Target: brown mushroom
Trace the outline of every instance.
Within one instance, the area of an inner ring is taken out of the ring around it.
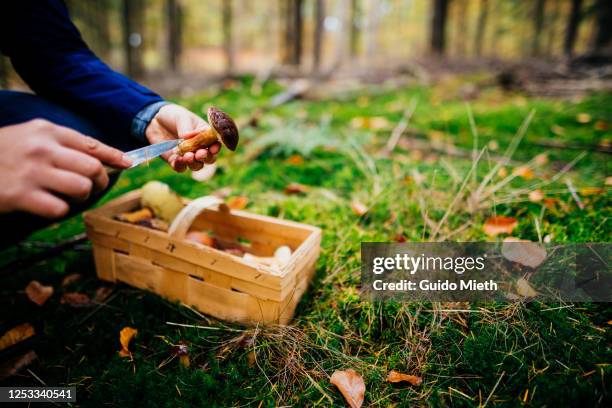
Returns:
[[[188,152],[193,152],[199,149],[208,147],[220,140],[229,150],[234,151],[238,145],[239,137],[239,133],[236,124],[228,114],[214,107],[209,107],[207,112],[208,120],[210,127],[191,138],[184,140],[177,148],[179,155],[183,155]]]

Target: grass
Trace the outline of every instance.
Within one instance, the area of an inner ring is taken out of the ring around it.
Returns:
[[[36,321],[42,334],[37,351],[39,357],[29,370],[0,384],[39,385],[32,373],[50,385],[77,385],[80,406],[314,406],[343,405],[343,399],[328,378],[335,369],[353,367],[365,377],[367,405],[542,406],[610,405],[611,308],[604,304],[504,304],[370,303],[359,298],[359,246],[361,241],[428,240],[487,241],[481,228],[485,219],[494,213],[517,217],[520,223],[513,235],[536,241],[548,236],[555,242],[608,242],[611,235],[610,187],[604,188],[605,178],[611,175],[608,155],[590,151],[542,148],[533,142],[551,140],[592,145],[611,141],[612,95],[598,94],[571,101],[532,98],[487,87],[469,106],[454,97],[453,86],[443,83],[430,88],[415,86],[392,89],[369,87],[316,100],[293,101],[261,116],[257,128],[243,129],[244,141],[237,154],[222,154],[217,175],[207,183],[198,183],[158,162],[124,173],[105,201],[154,179],[165,181],[183,196],[196,197],[230,186],[233,194],[249,196],[251,211],[317,225],[325,231],[315,279],[299,306],[292,327],[246,328],[226,324],[141,291],[120,285],[104,307],[77,309],[59,303],[57,294],[42,309],[29,303],[21,290],[33,278],[62,291],[60,282],[67,274],[80,273],[84,277],[65,290],[93,293],[99,286],[89,250],[70,251],[21,270],[2,271],[0,291],[0,324],[6,326],[18,321]],[[212,102],[242,120],[281,89],[277,83],[266,83],[261,94],[252,94],[252,81],[248,78],[217,91],[206,91],[181,103],[199,113]],[[413,100],[417,105],[408,132],[426,143],[451,144],[469,155],[455,158],[436,151],[410,150],[401,142],[390,157],[379,154],[396,123]],[[80,216],[35,234],[29,241],[53,242],[84,230]],[[133,361],[118,358],[118,332],[127,325],[138,328]],[[491,171],[531,111],[534,115],[515,153],[502,170]],[[425,382],[420,387],[388,385],[384,379],[390,369],[422,376]],[[172,354],[173,343],[187,342],[192,367],[184,368]],[[34,246],[4,250],[1,260],[6,263],[38,251]],[[290,181],[312,186],[305,196],[286,196],[282,191]],[[487,146],[478,162],[469,156],[475,141],[468,114],[471,109],[478,135],[476,151]],[[546,205],[528,200],[528,193],[538,186],[553,201]],[[359,199],[370,208],[367,216],[357,217],[351,209],[350,201]],[[586,208],[581,211],[568,191],[566,180],[570,178]],[[527,162],[534,178],[512,177],[512,171]],[[579,123],[576,118],[581,112],[590,114],[589,123]],[[531,160],[542,153],[548,161]],[[578,157],[567,173],[559,173]],[[195,327],[167,325],[168,321]],[[474,175],[462,182],[473,167]]]

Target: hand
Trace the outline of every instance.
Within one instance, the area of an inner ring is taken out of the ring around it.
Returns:
[[[161,142],[167,140],[172,140],[178,138],[186,139],[194,136],[210,126],[202,118],[188,110],[176,104],[170,104],[162,107],[152,120],[146,129],[145,134],[148,141],[152,144]],[[161,156],[178,172],[182,172],[188,167],[194,170],[200,170],[206,163],[210,164],[215,162],[215,157],[221,149],[221,145],[218,142],[207,148],[200,149],[195,152],[189,152],[180,157],[175,151],[166,153]]]
[[[24,211],[48,218],[60,218],[68,213],[69,207],[67,200],[79,202],[88,198],[91,193],[103,190],[108,184],[108,175],[102,163],[119,168],[127,168],[130,164],[129,159],[125,159],[122,152],[71,129],[40,119],[0,128],[0,187],[0,213],[16,211]]]

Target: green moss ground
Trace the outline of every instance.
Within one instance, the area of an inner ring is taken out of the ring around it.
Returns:
[[[361,241],[392,241],[402,234],[407,241],[432,239],[432,229],[424,219],[440,221],[473,163],[472,159],[446,156],[435,152],[414,153],[399,146],[389,158],[378,154],[407,105],[418,101],[409,129],[422,140],[440,140],[469,151],[474,140],[466,104],[454,97],[453,82],[432,87],[369,88],[320,100],[295,101],[262,115],[258,127],[245,129],[238,154],[221,154],[217,175],[207,183],[197,183],[185,174],[175,174],[162,161],[124,173],[105,201],[154,179],[165,181],[183,196],[196,197],[230,186],[233,194],[250,197],[248,210],[316,225],[325,231],[315,281],[299,305],[294,326],[248,329],[224,324],[141,291],[120,285],[103,307],[74,309],[58,301],[63,290],[93,293],[98,286],[90,250],[71,251],[20,270],[3,270],[0,280],[0,325],[18,321],[39,321],[42,334],[38,348],[39,358],[29,369],[49,385],[77,385],[79,406],[324,406],[344,404],[342,398],[327,378],[335,369],[353,367],[366,379],[366,405],[379,406],[445,405],[564,406],[610,405],[612,353],[610,349],[612,308],[598,304],[494,304],[448,305],[413,303],[369,303],[359,298],[359,246]],[[587,151],[566,176],[550,183],[559,170],[576,158],[582,151],[541,148],[533,143],[542,139],[594,145],[612,140],[612,131],[597,121],[612,126],[612,95],[599,94],[572,101],[530,98],[489,88],[469,104],[475,118],[479,147],[492,147],[476,165],[477,175],[462,192],[473,192],[495,162],[487,157],[502,154],[529,113],[536,112],[512,160],[523,164],[546,152],[549,163],[534,166],[534,179],[516,178],[473,211],[468,211],[464,198],[453,210],[437,236],[459,241],[486,240],[481,224],[493,213],[515,216],[520,222],[513,235],[534,241],[549,234],[554,242],[608,242],[611,236],[610,187],[604,188],[605,177],[612,176],[609,155]],[[209,91],[180,102],[199,113],[212,102],[242,120],[282,88],[275,83],[266,83],[261,94],[253,96],[250,78],[217,92]],[[35,234],[30,241],[56,241],[84,231],[80,216]],[[56,294],[42,309],[28,303],[22,290],[32,278],[56,287]],[[118,332],[127,325],[138,328],[133,362],[118,357]],[[424,376],[420,387],[390,385],[383,380],[390,369]],[[181,367],[171,356],[172,345],[181,341],[189,343],[191,368]],[[580,195],[586,209],[579,209],[564,184],[567,177],[581,194],[587,186],[605,189],[601,193]],[[526,193],[539,183],[546,196],[558,199],[551,208],[528,201]],[[355,117],[385,117],[382,129],[356,128]],[[37,248],[10,248],[1,254],[2,263],[33,254]],[[304,196],[286,196],[282,189],[292,181],[313,187]],[[38,385],[30,373],[25,372],[0,384]],[[365,218],[356,216],[349,205],[356,198],[371,208]],[[61,279],[74,272],[84,277],[67,289],[61,289]],[[171,326],[166,321],[212,327],[208,329]],[[576,121],[579,112],[592,116],[588,124]],[[301,164],[287,158],[297,154],[305,159]],[[455,306],[470,312],[444,312]],[[504,167],[511,173],[518,163]],[[493,185],[504,178],[496,174]]]

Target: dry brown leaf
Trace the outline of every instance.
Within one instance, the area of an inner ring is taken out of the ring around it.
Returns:
[[[501,250],[503,257],[512,262],[515,262],[528,267],[535,268],[542,264],[545,260],[547,256],[547,252],[546,249],[537,243],[525,240],[521,240],[513,237],[507,237],[503,242]]]
[[[363,404],[365,392],[365,384],[363,378],[354,369],[349,369],[345,370],[336,370],[331,377],[330,382],[338,388],[351,408],[360,408]]]
[[[0,337],[0,351],[6,349],[27,339],[35,335],[35,330],[33,326],[29,323],[24,323],[14,327],[8,331]]]
[[[34,280],[29,283],[25,289],[26,294],[30,300],[40,306],[44,305],[49,298],[53,295],[54,290],[52,286],[44,286],[39,282]]]
[[[114,288],[109,286],[100,286],[96,291],[94,297],[94,301],[98,303],[104,302],[110,295],[113,292]]]
[[[358,216],[362,216],[365,215],[368,211],[368,207],[364,204],[358,200],[354,200],[352,201],[351,202],[351,208],[354,213]]]
[[[516,292],[519,296],[528,298],[537,296],[538,292],[533,289],[526,279],[522,278],[520,278],[515,282]]]
[[[523,179],[528,180],[533,179],[535,176],[532,170],[527,166],[519,166],[513,170],[513,174],[523,178]]]
[[[73,274],[68,275],[63,279],[61,284],[63,288],[81,279],[82,277],[82,275],[77,273],[73,273]]]
[[[292,182],[286,186],[284,190],[285,194],[291,195],[296,194],[305,194],[309,191],[309,187],[305,185],[298,183]]]
[[[255,365],[256,361],[256,355],[254,351],[252,349],[247,355],[247,359],[248,365],[249,367],[253,367]]]
[[[510,234],[515,229],[519,222],[514,217],[498,216],[493,216],[487,219],[483,227],[483,232],[490,236],[496,236],[500,234]]]
[[[131,357],[132,353],[129,351],[129,347],[131,340],[138,334],[138,330],[131,327],[124,327],[120,332],[120,343],[122,348],[119,352],[120,357]]]
[[[508,170],[504,167],[500,167],[497,173],[497,174],[500,178],[504,178],[507,177],[508,173]]]
[[[408,374],[401,373],[392,369],[387,376],[387,381],[391,383],[407,382],[415,386],[421,385],[422,381],[422,377]]]
[[[304,164],[304,158],[300,155],[296,155],[298,154],[290,156],[287,160],[287,163],[292,165],[297,166]]]
[[[536,155],[534,159],[534,163],[538,166],[542,166],[547,164],[549,160],[548,157],[549,156],[545,153],[541,153],[541,154]]]
[[[602,120],[599,120],[595,122],[594,129],[597,130],[604,131],[608,130],[609,126],[610,125],[606,122]]]
[[[31,350],[26,353],[10,360],[0,365],[0,380],[10,377],[16,374],[24,368],[32,363],[37,357],[36,353]]]
[[[607,176],[609,177],[606,177],[604,184],[607,186],[612,186],[612,176]]]
[[[60,304],[66,304],[72,307],[87,307],[92,305],[93,303],[89,296],[85,294],[77,292],[68,292],[63,294],[60,300]]]
[[[530,191],[528,195],[529,201],[534,202],[539,202],[543,200],[544,198],[544,194],[541,190],[537,189],[536,190]]]
[[[248,204],[249,200],[247,197],[243,196],[236,196],[231,198],[227,201],[227,205],[230,209],[239,210],[245,209]]]
[[[583,124],[589,123],[592,119],[591,115],[587,113],[579,113],[578,115],[577,113],[576,120],[577,122]]]
[[[597,195],[603,194],[604,190],[603,188],[595,187],[584,187],[586,188],[581,188],[579,191],[580,195],[584,196],[588,196]]]

